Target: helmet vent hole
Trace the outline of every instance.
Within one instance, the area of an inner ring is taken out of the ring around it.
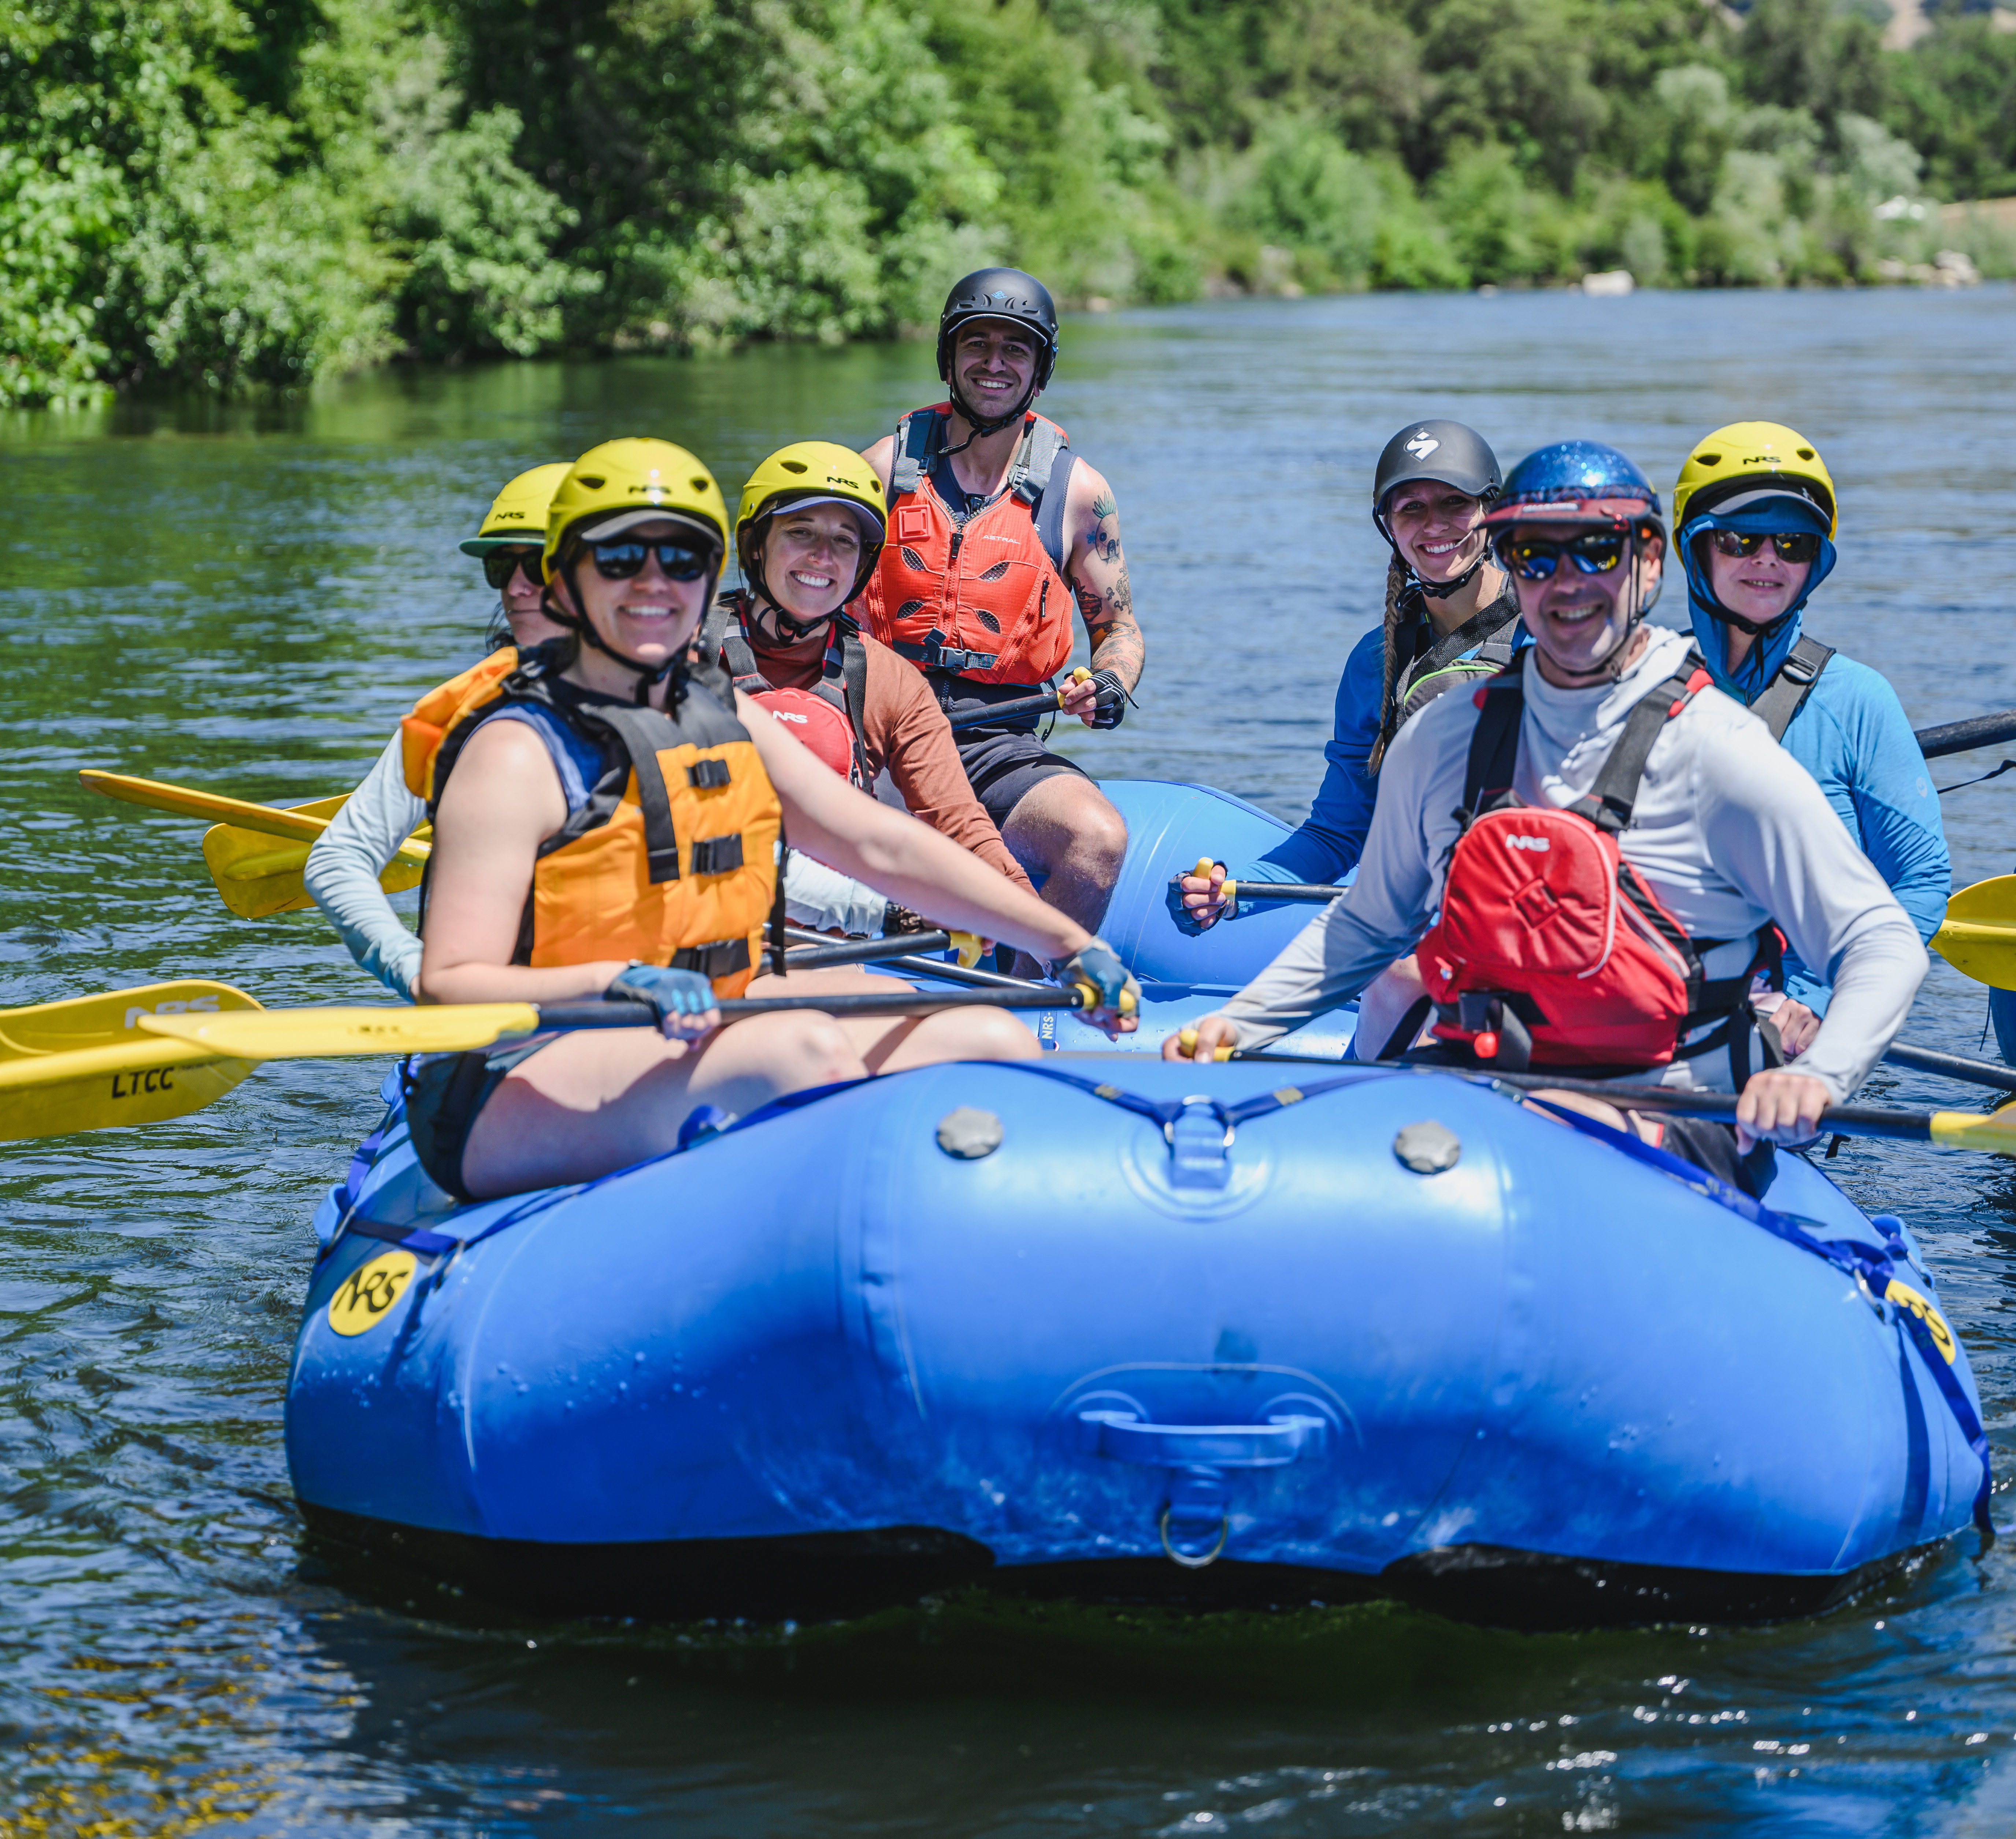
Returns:
[[[601,490],[606,486],[607,481],[605,477],[582,475],[578,477],[578,483],[591,491]]]
[[[707,492],[712,483],[711,480],[703,476],[695,476],[689,481],[692,489],[697,492],[704,494]]]
[[[1801,447],[1796,450],[1798,457],[1804,460],[1812,462],[1816,457],[1815,451],[1810,448]]]
[[[1711,455],[1703,454],[1697,456],[1699,463],[1705,466],[1712,467],[1719,464],[1722,456],[1719,455]]]
[[[803,474],[808,470],[805,463],[800,461],[787,459],[780,462],[783,470],[797,474]]]

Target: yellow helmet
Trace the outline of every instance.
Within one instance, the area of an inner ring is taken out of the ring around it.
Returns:
[[[1728,424],[1697,441],[1682,469],[1673,495],[1673,527],[1677,532],[1690,519],[1732,495],[1728,488],[1739,481],[1755,491],[1777,486],[1813,502],[1828,518],[1830,537],[1838,534],[1838,518],[1834,481],[1816,449],[1802,434],[1784,425],[1762,422]]]
[[[855,581],[844,599],[851,600],[866,585],[877,565],[884,539],[886,517],[884,489],[875,470],[854,451],[832,442],[812,441],[791,444],[759,463],[741,491],[736,524],[737,559],[744,573],[769,599],[754,556],[757,527],[769,516],[790,506],[833,502],[850,507],[862,527],[862,558]]]
[[[689,451],[662,440],[631,437],[603,443],[585,453],[568,470],[554,491],[546,519],[543,557],[545,579],[553,581],[563,545],[571,539],[599,540],[644,522],[667,520],[689,526],[713,548],[718,560],[726,552],[729,527],[725,501],[708,468]]]
[[[459,546],[463,553],[479,558],[506,545],[543,544],[549,504],[558,484],[571,470],[566,462],[553,462],[537,466],[514,477],[499,492],[474,537],[463,539]]]

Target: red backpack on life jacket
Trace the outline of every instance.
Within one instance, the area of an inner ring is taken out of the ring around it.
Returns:
[[[751,700],[768,709],[772,717],[784,725],[794,738],[842,778],[851,778],[855,757],[853,737],[844,714],[812,691],[788,688],[753,692]]]
[[[705,681],[731,703],[733,689],[765,704],[797,738],[859,789],[868,789],[874,782],[863,725],[866,704],[866,656],[856,624],[844,610],[833,616],[819,679],[809,689],[779,689],[765,677],[747,635],[748,596],[730,589],[720,593],[696,635],[691,653]]]
[[[1636,1071],[1670,1063],[1684,1036],[1720,1018],[1726,1025],[1687,1049],[1688,1058],[1725,1045],[1746,1063],[1752,975],[1778,959],[1775,930],[1765,927],[1751,964],[1739,977],[1707,980],[1700,955],[1723,941],[1692,941],[1620,850],[1655,739],[1712,679],[1698,667],[1667,679],[1636,704],[1589,793],[1565,808],[1523,805],[1511,794],[1523,711],[1524,651],[1513,668],[1475,692],[1481,714],[1471,739],[1464,797],[1464,828],[1452,852],[1439,917],[1417,946],[1417,963],[1436,1012],[1435,1036],[1470,1048],[1480,1060],[1514,1071],[1531,1066]]]

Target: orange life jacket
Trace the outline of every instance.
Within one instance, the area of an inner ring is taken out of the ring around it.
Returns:
[[[925,671],[941,671],[982,683],[1035,686],[1053,676],[1068,660],[1073,645],[1072,595],[1064,574],[1063,512],[1073,459],[1063,429],[1030,410],[1003,491],[961,523],[926,480],[933,461],[945,449],[952,405],[948,402],[908,413],[897,425],[889,496],[888,536],[877,570],[859,602],[873,635]]]
[[[704,686],[687,682],[675,714],[585,694],[555,682],[550,656],[535,651],[520,662],[500,653],[427,695],[401,725],[407,785],[434,812],[463,747],[484,718],[507,702],[537,704],[601,752],[607,765],[589,801],[539,848],[513,962],[542,966],[628,959],[701,971],[722,996],[739,995],[754,977],[765,924],[776,918],[782,810],[747,731]]]
[[[1523,711],[1523,674],[1530,650],[1474,694],[1481,711],[1469,750],[1461,833],[1449,859],[1439,917],[1417,946],[1417,963],[1437,1015],[1435,1036],[1510,1071],[1536,1066],[1641,1071],[1726,1046],[1740,1085],[1748,1076],[1748,999],[1755,971],[1777,966],[1777,934],[1766,927],[1748,967],[1737,978],[1707,979],[1701,955],[1721,941],[1692,940],[1621,851],[1653,741],[1712,680],[1697,659],[1638,702],[1589,794],[1565,808],[1525,806],[1510,792]],[[1683,1038],[1717,1020],[1723,1025],[1682,1049]]]

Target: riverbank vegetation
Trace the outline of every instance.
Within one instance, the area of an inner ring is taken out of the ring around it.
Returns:
[[[1945,10],[1909,52],[1880,49],[1881,0],[1755,0],[1746,15],[1694,0],[19,0],[0,16],[0,405],[81,400],[113,387],[285,388],[400,355],[423,361],[887,334],[930,321],[948,278],[988,259],[1020,261],[1075,302],[1183,300],[1203,293],[1543,285],[1622,266],[1643,283],[1785,285],[1867,280],[1957,241],[1993,273],[2011,265],[1991,232],[1942,222],[1940,202],[2016,192],[2016,41],[1990,13]]]

